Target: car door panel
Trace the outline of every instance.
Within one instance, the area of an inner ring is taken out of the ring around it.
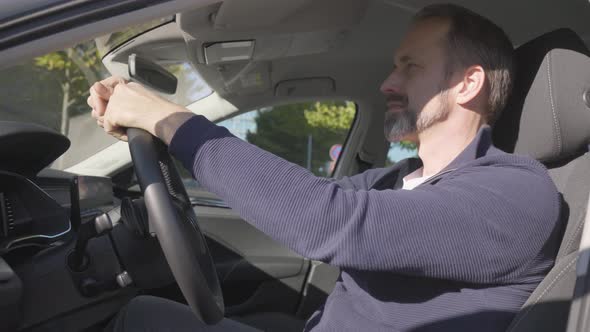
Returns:
[[[201,227],[206,237],[221,282],[228,311],[232,314],[237,314],[261,310],[261,304],[269,310],[294,312],[299,301],[309,266],[308,260],[281,245],[245,221],[234,211],[228,208],[207,206],[196,206],[195,210]]]

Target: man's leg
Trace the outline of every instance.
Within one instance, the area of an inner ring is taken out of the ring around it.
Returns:
[[[262,332],[254,328],[229,319],[224,319],[216,325],[210,326],[204,324],[197,319],[188,306],[176,302],[161,298],[150,296],[139,296],[130,301],[112,321],[105,330],[111,332],[141,332],[188,331],[195,332],[199,331],[208,332],[225,332],[229,331],[244,332]]]

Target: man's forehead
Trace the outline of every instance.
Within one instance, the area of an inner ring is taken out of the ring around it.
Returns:
[[[437,54],[436,50],[440,50],[449,28],[449,24],[447,21],[439,19],[429,19],[417,22],[412,24],[407,31],[395,53],[395,59],[399,62],[406,62],[410,60],[430,55],[435,55]]]

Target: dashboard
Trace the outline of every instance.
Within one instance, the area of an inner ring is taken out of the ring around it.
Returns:
[[[112,186],[109,178],[79,176],[66,172],[49,169],[48,166],[66,151],[71,144],[68,138],[48,128],[34,124],[10,121],[0,121],[0,256],[13,248],[24,245],[43,245],[57,241],[79,226],[85,213],[103,204],[107,204],[113,200]]]
[[[80,176],[55,170],[48,169],[40,172],[36,177],[30,179],[15,173],[0,170],[0,225],[0,254],[16,247],[26,245],[40,245],[48,244],[68,235],[71,230],[76,230],[83,219],[97,215],[113,204],[113,190],[110,178],[90,176]]]
[[[94,239],[82,252],[87,263],[84,270],[72,270],[67,262],[80,240],[79,231],[85,227],[85,222],[114,208],[115,197],[111,178],[79,175],[48,168],[51,164],[70,147],[68,138],[50,129],[30,123],[0,121],[0,330],[9,331],[18,329],[31,330],[46,330],[44,326],[62,326],[53,324],[69,315],[76,316],[82,307],[92,311],[94,305],[107,299],[118,298],[126,300],[136,291],[131,288],[119,289],[112,286],[116,276],[123,271],[111,238],[107,236]],[[98,320],[104,319],[121,307],[122,303],[112,303],[105,312],[93,311],[93,317]],[[99,292],[83,292],[104,285],[110,286]],[[86,324],[87,318],[74,320]],[[123,227],[118,232],[126,232]]]

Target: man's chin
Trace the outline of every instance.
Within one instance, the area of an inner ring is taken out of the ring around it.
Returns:
[[[417,140],[417,130],[416,126],[417,120],[417,113],[411,111],[407,107],[401,112],[397,112],[395,113],[390,111],[386,112],[384,121],[385,123],[384,130],[385,136],[388,141],[393,143],[403,141],[413,141]]]

